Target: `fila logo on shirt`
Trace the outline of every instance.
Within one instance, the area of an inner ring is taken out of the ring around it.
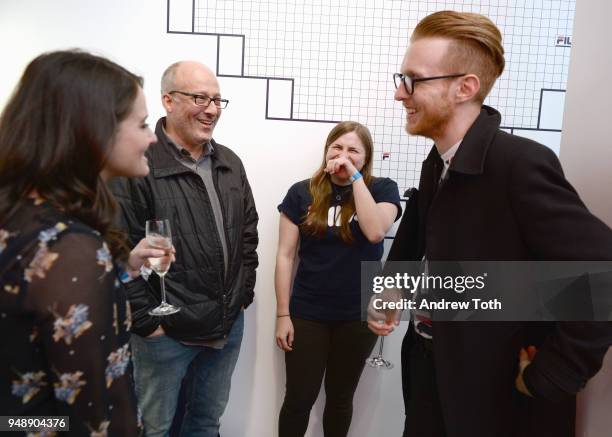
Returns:
[[[328,227],[341,227],[341,209],[342,209],[341,205],[337,205],[329,208],[328,213]],[[354,221],[358,221],[356,214],[354,213],[351,217],[349,221],[350,222]]]

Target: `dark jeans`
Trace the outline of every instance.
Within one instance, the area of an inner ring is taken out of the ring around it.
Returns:
[[[285,353],[286,371],[286,392],[279,419],[279,437],[303,437],[307,429],[311,409],[317,398],[323,378],[325,373],[325,385],[326,401],[323,420],[324,437],[345,437],[349,430],[353,407],[353,396],[359,381],[364,365],[378,338],[367,327],[366,322],[356,321],[313,321],[296,318],[292,318],[295,333],[293,351]]]
[[[241,311],[227,338],[227,342],[223,349],[215,349],[204,346],[187,346],[165,335],[151,338],[143,338],[137,335],[132,335],[131,342],[134,364],[135,389],[145,428],[145,436],[150,437],[168,437],[175,412],[182,381],[189,367],[191,378],[191,384],[185,391],[187,404],[185,415],[180,432],[181,436],[215,437],[219,436],[220,418],[225,410],[229,397],[232,376],[239,354],[244,328],[244,315]]]
[[[446,437],[445,426],[439,397],[433,357],[433,345],[431,340],[425,339],[413,331],[406,334],[413,336],[411,347],[406,352],[402,351],[402,360],[407,359],[403,364],[402,373],[407,372],[408,381],[405,387],[406,416],[405,426],[403,437]],[[413,330],[412,325],[408,328]]]

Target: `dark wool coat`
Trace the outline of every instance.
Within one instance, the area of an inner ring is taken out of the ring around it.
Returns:
[[[450,166],[448,179],[436,193],[435,187],[441,160],[435,146],[423,164],[418,192],[412,196],[389,256],[390,260],[420,260],[425,253],[428,260],[612,260],[612,230],[589,212],[564,176],[556,155],[546,147],[530,140],[509,134],[499,129],[501,115],[492,108],[483,105],[481,113],[467,133]],[[449,437],[530,436],[570,437],[574,435],[575,413],[575,395],[600,368],[604,354],[612,342],[612,323],[606,322],[433,322],[434,363],[446,429]],[[536,357],[525,373],[525,381],[535,399],[520,394],[514,387],[520,348],[535,344],[538,349]],[[412,343],[413,328],[409,328],[403,350],[403,380],[405,397],[410,380],[420,375],[407,373],[405,357]]]

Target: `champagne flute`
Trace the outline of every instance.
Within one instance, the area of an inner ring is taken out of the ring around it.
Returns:
[[[161,292],[162,300],[160,305],[148,312],[148,314],[154,316],[167,316],[178,312],[181,309],[166,302],[166,297],[164,277],[170,267],[172,259],[171,248],[172,250],[172,241],[170,225],[168,220],[165,219],[161,220],[146,220],[146,239],[148,244],[152,247],[166,251],[166,255],[162,257],[152,257],[148,259],[152,269],[160,278]]]
[[[380,339],[380,343],[378,355],[370,358],[366,360],[366,364],[371,367],[381,369],[389,370],[394,367],[393,363],[383,358],[383,350],[385,337],[381,335]]]

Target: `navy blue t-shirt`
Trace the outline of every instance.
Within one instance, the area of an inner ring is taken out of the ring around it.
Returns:
[[[345,187],[333,185],[332,202],[330,206],[327,233],[322,237],[315,236],[300,227],[299,263],[293,286],[290,302],[290,313],[294,316],[310,320],[359,320],[361,315],[361,295],[360,291],[361,261],[379,261],[383,254],[383,242],[374,244],[369,242],[358,225],[358,217],[351,219],[350,226],[353,237],[353,243],[345,243],[341,238],[339,232],[339,216],[343,201],[347,198],[352,186]],[[309,190],[309,179],[294,184],[278,207],[279,211],[283,213],[296,225],[303,223],[312,200]],[[401,216],[400,198],[397,184],[389,178],[373,178],[369,189],[376,203],[386,202],[394,204],[399,208],[396,220]],[[337,217],[337,224],[333,217]]]

